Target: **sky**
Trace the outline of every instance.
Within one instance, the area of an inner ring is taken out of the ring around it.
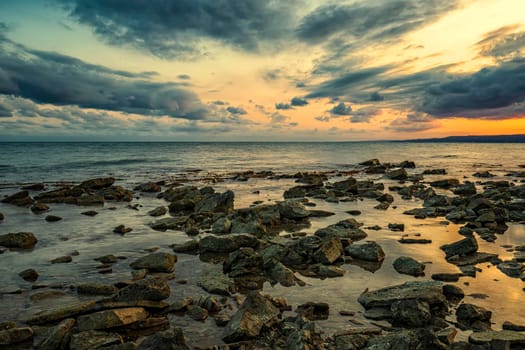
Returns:
[[[428,138],[458,135],[525,134],[525,0],[285,0],[2,0],[0,4],[0,141],[348,141]]]

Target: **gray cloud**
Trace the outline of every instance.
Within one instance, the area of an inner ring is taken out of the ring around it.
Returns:
[[[246,110],[241,107],[233,107],[231,106],[226,109],[229,113],[236,115],[245,115],[247,114]]]
[[[276,112],[272,114],[271,113],[270,118],[272,123],[275,124],[280,124],[286,122],[289,118],[289,117],[284,115],[277,112]]]
[[[281,110],[287,110],[292,109],[292,106],[290,104],[286,103],[277,103],[275,106],[276,109]]]
[[[332,115],[341,116],[346,116],[351,115],[352,111],[352,107],[351,106],[344,103],[345,102],[340,102],[340,103],[332,108],[331,111],[330,111]]]
[[[190,75],[186,74],[181,74],[177,76],[179,79],[183,80],[187,80],[191,79]]]
[[[148,72],[134,73],[110,69],[102,66],[89,64],[77,59],[55,53],[29,49],[0,36],[0,94],[14,95],[24,97],[40,103],[47,103],[57,105],[75,105],[85,108],[91,108],[149,115],[167,115],[173,117],[191,119],[202,119],[206,117],[207,109],[200,101],[196,94],[174,83],[159,83],[149,80],[155,73]]]
[[[242,50],[253,52],[259,51],[265,43],[275,42],[283,37],[283,33],[289,32],[295,16],[295,10],[300,0],[283,1],[249,0],[178,0],[174,1],[158,0],[145,1],[141,0],[113,1],[99,0],[56,0],[62,3],[73,19],[92,28],[95,33],[109,44],[123,46],[130,46],[149,51],[154,55],[164,58],[196,56],[203,53],[205,49],[201,39],[208,39],[224,43]]]
[[[290,102],[292,106],[304,106],[308,104],[308,101],[306,99],[299,97],[293,97]]]
[[[511,26],[506,26],[494,31],[487,33],[482,40],[475,44],[478,49],[480,54],[480,55],[494,57],[498,59],[505,59],[517,57],[521,56],[521,52],[525,47],[525,31],[516,31],[519,27],[519,25],[515,25]]]
[[[386,129],[391,130],[398,132],[415,132],[426,131],[435,128],[439,125],[433,117],[420,113],[415,113],[413,114],[409,114],[405,117],[396,119],[392,121]]]

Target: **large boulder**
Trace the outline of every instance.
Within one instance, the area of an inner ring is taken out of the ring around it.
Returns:
[[[208,292],[212,294],[216,294],[221,295],[228,296],[234,292],[235,288],[233,280],[226,276],[223,272],[222,266],[218,265],[207,265],[203,269],[199,277],[198,285]]]
[[[253,291],[248,294],[246,299],[234,316],[231,319],[226,326],[225,333],[223,339],[226,343],[230,343],[252,339],[258,336],[264,326],[268,326],[277,320],[280,314],[280,310],[267,298],[257,291]]]
[[[306,209],[302,203],[298,201],[288,200],[289,201],[280,202],[278,205],[278,209],[281,217],[287,219],[294,220],[303,219],[309,216],[310,214],[309,210]]]
[[[343,246],[340,239],[335,236],[328,236],[322,240],[320,247],[316,250],[314,254],[314,258],[316,262],[329,265],[333,263],[340,258],[343,253]]]
[[[373,262],[380,262],[384,260],[385,254],[381,246],[375,242],[371,241],[362,244],[357,245],[353,244],[345,248],[345,253],[355,259]]]
[[[15,344],[24,342],[30,340],[33,336],[33,332],[32,328],[28,327],[16,327],[11,329],[0,330],[0,346],[10,346]]]
[[[231,277],[239,277],[245,275],[261,275],[263,272],[263,261],[262,257],[258,254],[251,248],[247,247],[243,247],[229,254],[228,258],[226,260],[223,265],[223,272]]]
[[[136,350],[190,350],[190,347],[186,345],[185,339],[181,328],[174,328],[161,332],[157,333],[146,338],[139,345]]]
[[[458,241],[439,247],[445,252],[447,260],[448,259],[455,256],[465,256],[474,253],[478,250],[478,244],[474,236],[470,236]]]
[[[173,272],[174,268],[174,264],[177,260],[177,256],[173,254],[166,253],[160,252],[156,252],[137,259],[129,265],[134,269],[146,269],[153,272]]]
[[[405,168],[400,168],[398,169],[394,169],[387,172],[386,172],[385,176],[390,179],[395,180],[405,180],[408,178],[408,174]]]
[[[170,288],[165,280],[154,278],[146,278],[123,288],[110,299],[114,301],[134,301],[143,300],[160,301],[170,297]]]
[[[195,205],[195,211],[201,213],[209,212],[214,213],[229,213],[233,211],[234,203],[234,193],[230,190],[223,193],[213,193],[206,196],[200,201]]]
[[[413,299],[409,299],[405,300],[400,300],[392,303],[391,307],[392,317],[394,324],[397,323],[411,327],[417,328],[424,327],[430,323],[432,317],[429,305],[427,302],[421,300]]]
[[[68,318],[62,321],[57,325],[49,329],[45,336],[45,338],[39,345],[38,349],[43,350],[48,350],[67,349],[68,344],[75,324],[75,319]]]
[[[122,308],[109,310],[105,310],[85,315],[78,317],[77,322],[79,331],[97,330],[123,326],[146,319],[148,317],[148,313],[144,308],[138,307],[132,308]]]
[[[355,241],[363,239],[367,237],[367,234],[363,231],[359,227],[363,225],[352,218],[350,218],[338,222],[338,223],[330,225],[324,228],[317,230],[314,234],[320,237],[335,236],[341,239],[349,239]]]
[[[227,253],[232,252],[242,247],[250,247],[255,248],[259,245],[259,241],[256,237],[252,235],[240,234],[230,234],[219,236],[211,235],[204,237],[200,240],[199,247],[201,253],[209,252],[216,253]]]
[[[0,235],[0,246],[4,246],[10,248],[20,248],[25,249],[32,248],[38,241],[34,234],[30,232],[20,232],[16,233],[11,233]]]
[[[492,314],[492,312],[484,308],[472,304],[464,303],[457,308],[456,313],[457,320],[460,327],[465,329],[484,330],[490,330],[490,321]]]

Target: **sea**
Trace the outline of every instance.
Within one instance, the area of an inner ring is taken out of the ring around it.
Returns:
[[[448,177],[476,183],[479,190],[483,188],[479,178],[472,177],[475,172],[488,171],[494,175],[494,180],[510,180],[518,185],[522,179],[506,176],[513,172],[522,171],[525,164],[525,144],[513,143],[379,142],[281,143],[209,142],[181,143],[107,143],[72,142],[68,143],[0,143],[0,197],[17,192],[22,185],[43,182],[49,190],[66,183],[77,183],[88,178],[114,176],[117,184],[130,189],[147,181],[176,182],[199,186],[212,186],[218,191],[233,190],[235,194],[235,208],[247,207],[256,203],[274,203],[283,200],[283,191],[296,185],[291,177],[254,178],[239,182],[238,173],[270,171],[277,175],[289,175],[299,172],[320,171],[330,173],[328,181],[339,181],[350,172],[359,168],[358,163],[375,158],[384,163],[398,163],[408,159],[417,165],[410,173],[421,173],[427,169],[447,169],[447,175],[425,175],[424,182]],[[6,218],[0,225],[0,234],[25,231],[34,232],[39,241],[33,251],[4,251],[0,256],[0,321],[18,320],[37,312],[88,298],[75,294],[75,286],[84,282],[116,283],[130,279],[129,262],[153,250],[171,252],[170,244],[186,242],[190,237],[185,232],[170,230],[160,233],[149,226],[155,219],[146,214],[149,210],[168,203],[152,194],[137,193],[132,203],[107,202],[103,207],[88,208],[65,204],[51,204],[50,214],[61,216],[63,220],[51,223],[43,219],[48,214],[35,215],[28,209],[0,203],[0,211]],[[414,280],[429,280],[434,273],[459,273],[457,267],[446,262],[439,246],[465,238],[457,233],[460,227],[441,218],[416,219],[402,212],[423,205],[419,199],[404,201],[394,192],[394,204],[386,211],[374,209],[378,202],[372,199],[343,203],[333,203],[312,199],[318,209],[330,211],[336,215],[311,220],[311,225],[302,231],[306,234],[349,217],[348,210],[358,210],[363,213],[355,218],[365,227],[380,225],[380,231],[367,230],[367,240],[377,241],[383,248],[387,257],[379,268],[373,269],[351,264],[343,264],[346,273],[343,277],[321,280],[300,276],[305,282],[304,286],[287,287],[265,284],[264,292],[276,297],[285,297],[293,308],[304,302],[327,302],[330,306],[330,318],[318,323],[328,334],[343,331],[351,325],[370,324],[356,298],[366,289],[372,290]],[[465,301],[493,310],[493,329],[500,329],[504,320],[525,325],[524,281],[507,276],[490,263],[479,264],[476,277],[463,277],[453,283],[465,291]],[[196,255],[178,254],[170,302],[188,296],[195,298],[206,294],[198,285],[199,274],[206,265]],[[220,344],[222,331],[211,318],[201,323],[184,316],[170,315],[171,325],[183,327],[186,338],[202,347]],[[525,224],[511,223],[507,231],[494,242],[479,240],[479,251],[498,254],[503,261],[513,259],[513,247],[525,244]],[[426,264],[425,277],[416,277],[398,274],[391,265],[398,256],[410,256]],[[108,253],[123,258],[113,265],[112,274],[98,274],[95,258]],[[433,243],[422,245],[405,245],[397,242],[402,235],[431,239]],[[33,267],[40,275],[36,283],[25,282],[17,273]],[[386,190],[397,182],[383,178],[381,174],[358,174],[358,178],[384,182]],[[113,228],[121,224],[131,227],[133,231],[123,236],[112,233]],[[71,255],[74,261],[64,264],[52,264],[50,260],[63,255]],[[387,229],[389,223],[405,223],[405,232],[393,232]],[[100,213],[94,217],[88,217],[80,213],[91,208]],[[353,317],[339,315],[342,310],[355,312]],[[458,334],[459,339],[467,339],[467,332]],[[287,237],[288,232],[282,232],[276,239]]]

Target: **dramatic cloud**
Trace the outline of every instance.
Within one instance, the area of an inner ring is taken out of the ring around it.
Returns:
[[[290,104],[286,103],[277,103],[275,106],[276,109],[281,110],[287,110],[292,109],[292,106]]]
[[[444,13],[454,9],[457,4],[457,0],[429,0],[425,1],[413,0],[397,0],[393,1],[369,1],[350,4],[333,4],[320,6],[304,18],[297,30],[297,34],[300,39],[309,43],[320,43],[338,34],[344,34],[355,38],[370,37],[377,39],[393,37],[409,32],[440,17]]]
[[[248,113],[243,108],[239,107],[233,107],[231,106],[226,109],[229,113],[236,115],[245,115]]]
[[[346,103],[341,102],[340,103],[332,108],[331,113],[332,115],[341,116],[346,116],[351,115],[352,109],[353,108],[349,105],[344,104]]]
[[[414,114],[410,114],[403,118],[397,118],[391,122],[387,129],[392,130],[398,132],[417,132],[429,130],[438,127],[439,123],[435,121],[432,117],[421,113],[416,113]]]
[[[291,99],[291,105],[294,106],[306,106],[308,103],[309,102],[305,99],[300,97],[295,97]]]
[[[136,73],[114,70],[101,66],[89,64],[77,59],[56,53],[32,50],[26,48],[0,36],[0,94],[21,96],[37,102],[58,105],[75,105],[85,108],[91,108],[149,115],[167,115],[173,117],[191,119],[205,119],[207,109],[194,93],[173,83],[159,83],[149,80],[155,73],[148,72]]]
[[[482,56],[490,56],[499,59],[522,56],[521,54],[525,47],[525,31],[516,31],[519,27],[517,24],[512,26],[506,26],[486,34],[483,39],[476,44]]]
[[[158,0],[145,1],[141,0],[114,1],[98,0],[57,0],[64,4],[71,17],[81,23],[91,27],[96,34],[108,43],[114,45],[127,45],[146,50],[154,55],[164,58],[192,56],[202,53],[205,49],[202,39],[217,41],[250,52],[258,52],[264,43],[273,42],[283,37],[283,33],[289,32],[291,24],[294,23],[295,9],[300,0],[282,1],[250,0],[178,0],[174,1]]]

